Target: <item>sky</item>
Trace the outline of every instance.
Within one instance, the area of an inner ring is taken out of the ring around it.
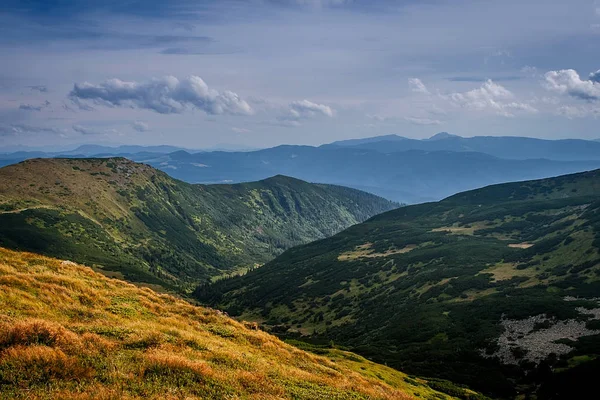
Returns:
[[[567,138],[600,139],[600,0],[221,0],[217,1],[165,0],[2,0],[0,12],[0,148],[74,146],[85,143],[157,145],[166,144],[198,149],[226,144],[255,148],[287,144],[316,145],[343,139],[392,134],[423,139],[443,130],[463,136],[526,136],[552,139]]]

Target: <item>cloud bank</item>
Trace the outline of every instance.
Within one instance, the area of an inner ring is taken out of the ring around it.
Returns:
[[[161,114],[172,114],[181,113],[187,110],[198,109],[208,114],[215,115],[227,114],[232,115],[250,115],[254,112],[250,105],[235,93],[230,91],[219,91],[212,89],[198,76],[191,76],[182,80],[172,76],[167,76],[143,83],[123,81],[119,79],[111,79],[99,84],[94,84],[86,82],[75,85],[69,96],[76,101],[89,101],[99,104],[112,107],[130,107],[151,110]]]

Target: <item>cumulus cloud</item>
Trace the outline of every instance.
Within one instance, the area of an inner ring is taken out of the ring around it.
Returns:
[[[145,132],[149,130],[149,125],[146,123],[142,121],[134,121],[132,125],[132,128],[137,131],[140,132]]]
[[[547,89],[561,94],[565,94],[571,97],[576,98],[581,100],[594,101],[600,100],[600,83],[598,80],[600,77],[600,71],[591,74],[588,80],[582,80],[578,73],[572,69],[565,69],[567,70],[550,71],[545,74],[545,85]]]
[[[503,116],[513,116],[515,112],[520,112],[533,113],[538,111],[534,107],[527,103],[515,101],[515,95],[504,87],[488,79],[483,85],[478,88],[465,92],[458,92],[447,95],[440,95],[445,99],[458,106],[469,109],[479,111],[491,111]]]
[[[333,109],[326,105],[322,104],[318,104],[305,99],[306,100],[291,102],[289,108],[289,113],[291,117],[298,119],[304,119],[313,117],[318,115],[322,115],[332,117],[334,113]]]
[[[312,118],[321,116],[330,117],[334,117],[334,110],[327,105],[315,103],[305,99],[305,100],[291,102],[283,114],[277,118],[280,125],[288,127],[296,127],[301,125],[301,120],[306,120]]]
[[[427,88],[420,79],[416,78],[410,78],[408,81],[409,86],[413,92],[417,93],[426,94],[430,94],[429,90]]]
[[[111,79],[99,84],[93,84],[86,82],[75,85],[69,96],[73,99],[81,101],[91,101],[98,104],[114,107],[132,107],[151,110],[163,114],[181,113],[190,109],[199,109],[211,115],[229,114],[234,115],[249,115],[253,113],[251,106],[234,92],[228,91],[219,91],[209,88],[205,82],[198,76],[191,76],[181,80],[172,76],[167,76],[143,83],[123,81],[119,79]]]

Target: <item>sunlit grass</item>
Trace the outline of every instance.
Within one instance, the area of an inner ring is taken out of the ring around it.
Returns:
[[[241,324],[217,311],[192,305],[183,300],[102,276],[83,266],[36,255],[0,249],[0,378],[0,398],[118,399],[123,398],[200,399],[408,399],[418,392],[422,399],[434,393],[431,389],[414,388],[404,381],[405,375],[391,369],[345,353],[325,357],[303,351],[259,330],[252,324]]]

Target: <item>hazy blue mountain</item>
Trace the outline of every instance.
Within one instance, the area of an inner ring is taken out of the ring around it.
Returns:
[[[540,178],[600,168],[600,160],[570,162],[546,160],[507,160],[476,152],[427,151],[417,150],[384,154],[375,150],[368,150],[356,147],[324,146],[320,147],[300,146],[281,146],[273,148],[252,152],[215,152],[190,154],[183,151],[153,157],[132,155],[135,161],[147,163],[168,173],[172,176],[193,183],[230,183],[260,180],[274,175],[281,174],[312,182],[331,183],[361,189],[396,201],[408,203],[437,200],[458,192],[496,183]]]
[[[151,146],[129,145],[123,145],[115,147],[97,145],[85,144],[87,145],[82,145],[71,151],[60,153],[64,155],[73,154],[89,156],[95,155],[103,153],[110,154],[127,154],[143,152],[152,153],[170,153],[181,150],[185,148],[167,145]]]
[[[351,139],[333,142],[332,145],[343,146],[351,146],[362,145],[376,142],[385,141],[390,141],[394,142],[406,140],[412,140],[395,134],[391,134],[389,135],[385,135],[379,136],[360,139]]]
[[[386,153],[401,152],[412,150],[435,151],[479,152],[506,159],[530,159],[543,158],[552,160],[569,161],[600,160],[600,142],[596,141],[576,139],[550,140],[522,137],[504,137],[482,136],[467,138],[443,132],[428,139],[420,140],[410,139],[395,135],[390,135],[361,139],[334,142],[324,147],[352,147],[373,150]]]

